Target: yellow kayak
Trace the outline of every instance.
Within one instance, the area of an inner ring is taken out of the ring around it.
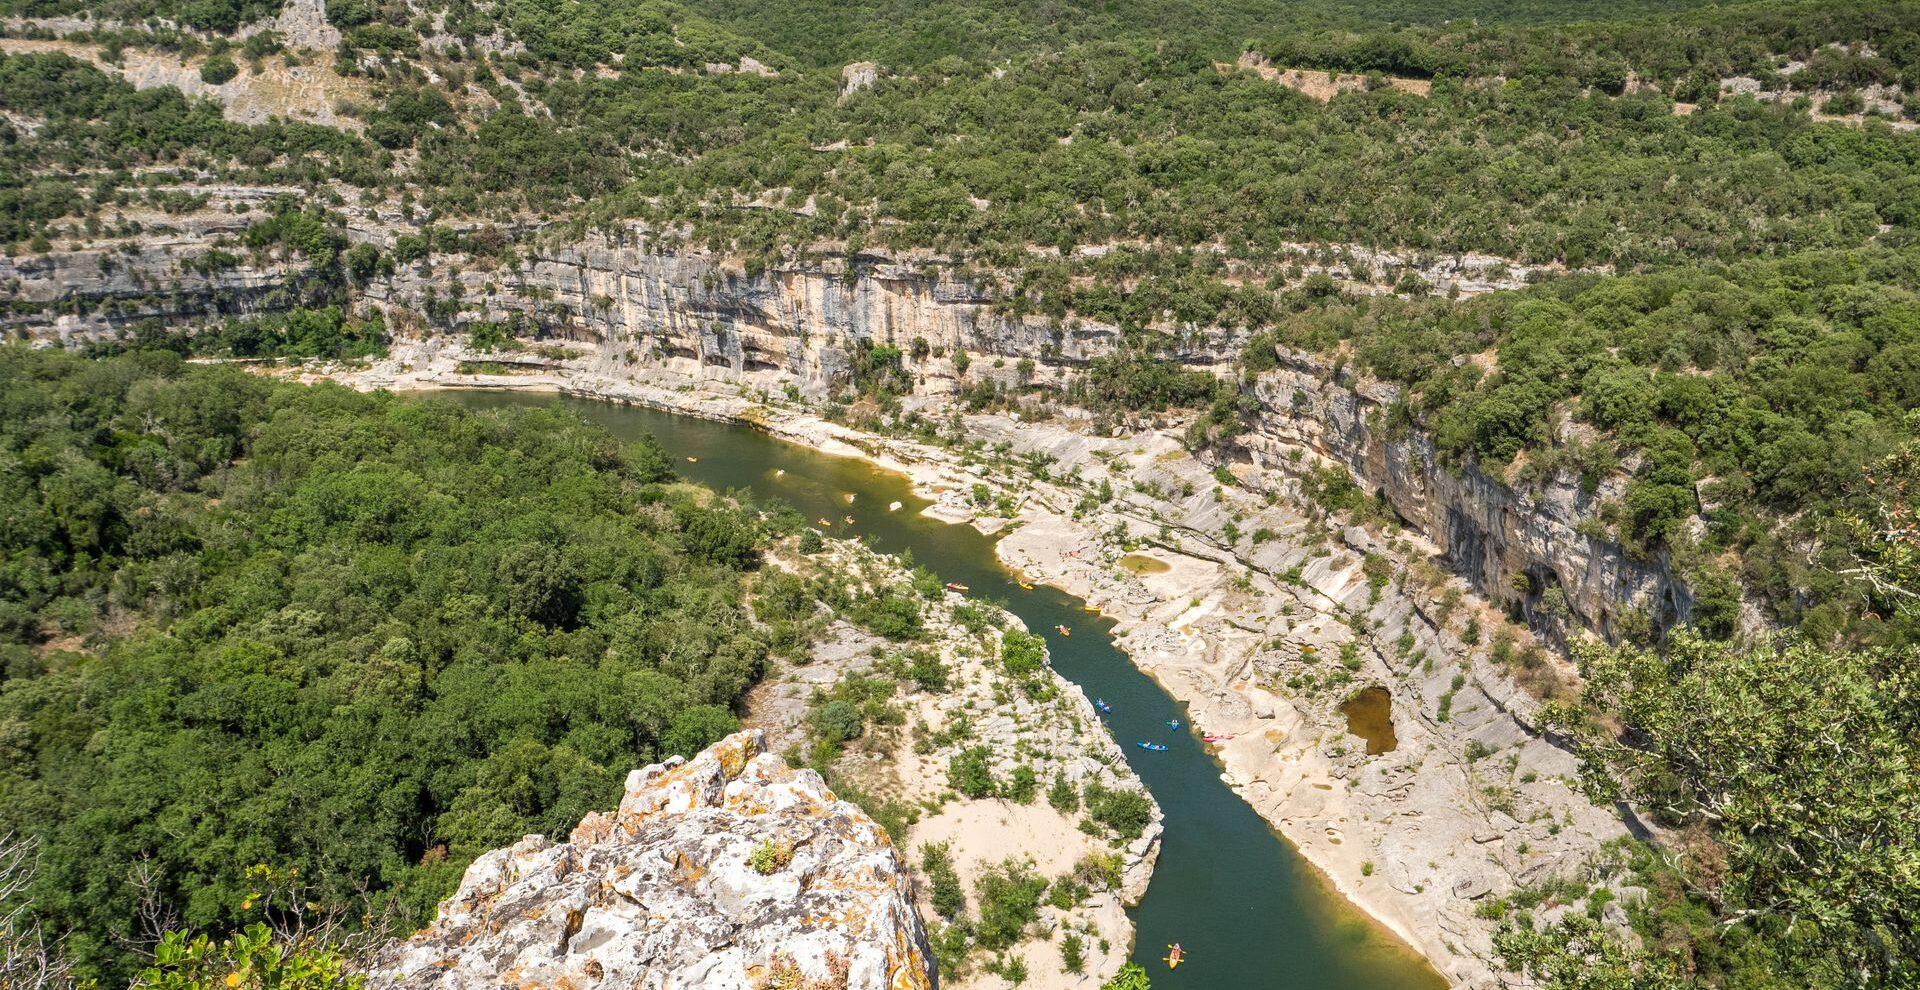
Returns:
[[[1184,951],[1179,943],[1168,945],[1169,953],[1165,959],[1170,969],[1176,969],[1184,959]]]
[[[1033,590],[1034,586],[1032,583],[1020,580],[1019,585],[1023,590]]]
[[[1059,634],[1063,636],[1070,636],[1071,632],[1069,628],[1063,624],[1056,627]]]
[[[829,527],[832,525],[831,521],[823,517],[816,521],[820,527]]]

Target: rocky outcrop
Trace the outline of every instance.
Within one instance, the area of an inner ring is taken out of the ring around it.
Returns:
[[[432,926],[391,950],[371,974],[374,986],[455,990],[524,986],[757,990],[775,986],[829,986],[854,990],[924,990],[935,983],[930,954],[912,904],[912,886],[885,831],[854,805],[838,799],[812,770],[794,770],[765,750],[760,732],[740,732],[688,760],[675,759],[632,772],[617,812],[589,814],[563,843],[535,835],[476,859]]]

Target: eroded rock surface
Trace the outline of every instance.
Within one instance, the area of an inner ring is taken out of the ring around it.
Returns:
[[[536,835],[476,859],[433,925],[394,949],[373,974],[374,986],[447,989],[519,986],[750,990],[773,986],[831,986],[859,990],[923,990],[933,985],[932,962],[912,902],[912,886],[885,831],[853,804],[838,799],[813,770],[794,770],[766,751],[759,731],[731,735],[690,760],[675,759],[631,773],[618,811],[589,814],[562,844]]]

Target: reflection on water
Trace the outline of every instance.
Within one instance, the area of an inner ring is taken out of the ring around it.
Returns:
[[[858,537],[879,552],[911,554],[944,580],[969,585],[971,597],[997,600],[1047,640],[1054,667],[1087,694],[1112,704],[1109,724],[1131,764],[1166,812],[1166,830],[1154,879],[1143,903],[1131,913],[1139,932],[1133,958],[1149,970],[1156,990],[1443,990],[1445,982],[1420,958],[1347,903],[1220,778],[1220,769],[1190,729],[1169,733],[1169,718],[1191,724],[1186,711],[1112,644],[1110,619],[1085,612],[1082,601],[1045,586],[1026,588],[996,560],[991,539],[966,526],[947,525],[921,515],[928,502],[914,495],[907,480],[857,460],[833,457],[742,427],[593,401],[485,392],[448,393],[470,408],[556,403],[622,437],[654,433],[688,479],[720,490],[743,489],[759,500],[779,499],[797,508],[807,519],[830,519],[829,536]],[[1181,968],[1170,973],[1162,959],[1174,941],[1189,953]],[[1133,746],[1138,739],[1165,742],[1168,752],[1149,752]],[[1061,625],[1072,629],[1071,639],[1056,632]]]
[[[1374,685],[1363,689],[1347,700],[1340,709],[1346,717],[1348,732],[1366,741],[1366,754],[1373,756],[1392,752],[1397,746],[1397,739],[1391,715],[1391,694],[1385,686]]]

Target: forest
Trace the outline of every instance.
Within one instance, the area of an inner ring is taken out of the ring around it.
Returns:
[[[36,838],[41,854],[35,906],[86,976],[123,983],[137,954],[172,929],[223,932],[260,917],[245,910],[256,862],[309,877],[308,898],[329,909],[392,909],[409,926],[425,922],[473,856],[531,832],[564,833],[588,810],[613,807],[627,771],[672,753],[689,754],[737,727],[733,708],[763,670],[769,639],[741,602],[779,517],[676,481],[666,458],[650,443],[624,445],[560,412],[467,413],[447,404],[276,383],[234,369],[187,366],[172,352],[146,351],[97,360],[7,346],[0,360],[0,784],[0,832]]]

